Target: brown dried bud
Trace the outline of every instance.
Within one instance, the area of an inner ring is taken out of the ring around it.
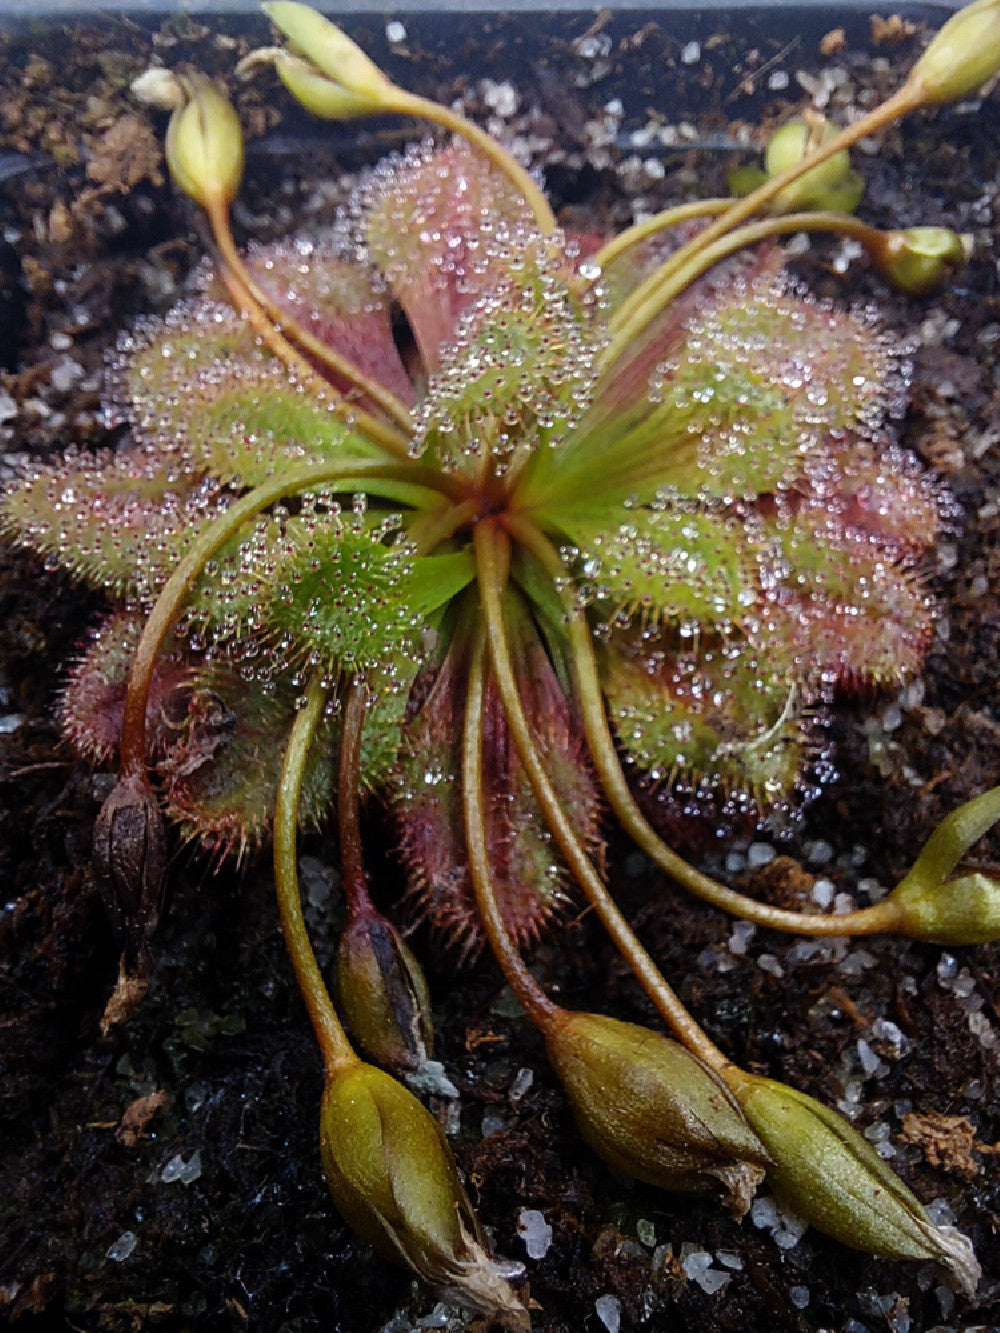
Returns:
[[[397,1071],[412,1071],[421,1068],[432,1055],[433,1036],[428,989],[421,967],[393,925],[379,913],[370,909],[352,913],[340,942],[338,966],[338,988],[341,1012],[354,1038],[372,1059]]]
[[[124,936],[124,962],[126,966],[155,931],[160,914],[167,859],[165,830],[159,807],[145,774],[132,774],[121,779],[105,802],[97,818],[94,833],[94,864],[111,916],[119,934]]]

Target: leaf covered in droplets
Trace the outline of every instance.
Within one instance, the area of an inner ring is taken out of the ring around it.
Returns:
[[[81,580],[119,597],[137,594],[144,597],[163,584],[171,568],[196,535],[223,507],[222,493],[215,483],[201,483],[164,454],[133,447],[112,455],[69,454],[62,464],[37,471],[0,500],[0,526],[14,534],[17,540]]]
[[[572,564],[581,599],[592,605],[595,620],[610,625],[624,621],[644,626],[672,622],[690,634],[716,625],[731,626],[743,617],[754,583],[756,565],[741,526],[724,514],[681,505],[652,511],[638,510],[616,529],[578,523],[570,530],[579,550]]]
[[[671,782],[680,777],[710,789],[744,793],[766,807],[791,794],[809,748],[808,724],[803,714],[803,692],[791,675],[746,644],[714,639],[680,642],[665,635],[650,643],[634,644],[631,655],[623,651],[605,655],[602,679],[610,717],[620,745],[639,767],[656,782]]]
[[[933,604],[920,573],[901,564],[872,535],[849,529],[819,506],[798,512],[789,524],[765,526],[761,556],[766,592],[755,635],[762,651],[781,649],[803,677],[820,673],[847,683],[900,683],[915,674],[926,650],[934,618]]]
[[[259,345],[243,320],[233,310],[204,299],[181,304],[162,321],[148,322],[133,339],[128,361],[117,371],[119,406],[126,408],[138,440],[158,455],[175,457],[175,471],[199,474],[206,471],[220,480],[253,487],[288,463],[371,456],[374,450],[333,412],[334,392],[325,403],[301,390],[275,355]]]
[[[332,689],[357,672],[377,695],[366,720],[361,785],[388,788],[416,910],[469,948],[477,941],[458,779],[468,645],[479,616],[472,534],[479,520],[506,526],[512,545],[507,622],[523,703],[548,774],[592,853],[600,858],[599,797],[572,699],[574,673],[560,592],[573,591],[599,644],[606,702],[622,751],[658,784],[762,807],[793,792],[815,748],[815,714],[839,685],[894,682],[919,669],[934,618],[922,566],[941,523],[942,495],[887,433],[904,378],[901,356],[867,314],[845,312],[803,294],[783,273],[775,247],[719,264],[652,319],[608,370],[601,370],[623,302],[671,246],[659,240],[625,256],[603,280],[578,262],[582,246],[558,232],[544,238],[524,199],[470,147],[416,150],[376,170],[360,187],[329,244],[309,239],[259,247],[246,258],[253,282],[280,311],[283,336],[304,330],[398,399],[378,445],[365,442],[350,406],[374,409],[371,393],[306,349],[317,376],[290,373],[212,280],[164,320],[147,322],[122,344],[113,373],[112,418],[133,430],[117,455],[73,456],[30,475],[0,501],[0,524],[22,544],[96,586],[147,610],[197,536],[249,488],[303,461],[393,459],[378,485],[361,476],[282,497],[221,546],[195,581],[154,676],[148,723],[153,762],[184,832],[220,851],[255,844],[267,831],[281,757],[305,681],[318,668]],[[487,677],[484,750],[490,851],[508,924],[524,942],[558,910],[565,879],[537,799],[515,755],[495,682]],[[72,673],[61,707],[67,736],[87,755],[104,760],[116,746],[137,619],[111,621]],[[304,816],[318,819],[329,804],[338,719],[326,719],[305,781]],[[534,523],[565,555],[561,580],[517,536],[519,522]]]
[[[544,244],[534,235],[516,256],[512,251],[504,279],[470,306],[459,320],[438,370],[430,378],[425,401],[416,415],[414,444],[447,471],[464,471],[475,475],[490,459],[498,472],[522,463],[537,450],[553,454],[578,421],[591,396],[599,345],[590,333],[586,314],[565,284],[565,253],[552,242]]]
[[[474,577],[474,566],[467,551],[419,556],[396,534],[399,516],[378,517],[357,509],[342,512],[329,511],[322,519],[289,520],[267,557],[270,567],[264,616],[272,632],[294,642],[297,656],[332,670],[373,671],[418,653],[419,631],[434,611],[451,600]]]
[[[726,281],[708,276],[663,315],[664,322],[641,335],[629,362],[599,384],[592,414],[567,449],[565,476],[550,498],[555,512],[593,499],[585,480],[600,469],[605,495],[649,502],[664,490],[703,500],[741,501],[799,484],[811,467],[823,467],[831,442],[850,430],[866,433],[884,416],[899,378],[890,344],[869,316],[837,308],[796,291],[771,254],[755,266],[748,262],[727,271]]]
[[[256,248],[248,254],[248,266],[264,291],[294,322],[408,405],[414,401],[414,390],[393,337],[391,302],[383,282],[374,272],[309,239],[302,239]],[[354,384],[333,372],[323,371],[341,392],[352,392]],[[374,406],[363,394],[357,400],[365,409]]]
[[[64,733],[78,752],[95,763],[105,762],[117,749],[120,740],[126,688],[144,622],[138,612],[114,612],[93,631],[84,652],[73,665],[60,698],[59,714]],[[151,756],[159,756],[176,741],[188,704],[196,665],[171,639],[156,661],[146,708],[147,742]]]
[[[526,237],[537,237],[537,228],[527,204],[510,182],[470,147],[459,145],[439,151],[411,150],[405,157],[382,164],[363,187],[356,204],[361,216],[358,229],[373,258],[404,309],[427,374],[439,369],[443,350],[451,342],[461,315],[481,296],[507,280],[508,257],[522,248]]]

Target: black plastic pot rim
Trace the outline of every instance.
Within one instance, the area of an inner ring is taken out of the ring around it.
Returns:
[[[561,12],[597,15],[602,9],[638,13],[700,13],[706,10],[764,12],[771,10],[824,10],[854,14],[875,12],[874,0],[770,0],[762,5],[758,0],[705,0],[696,6],[684,0],[643,3],[639,0],[602,0],[599,5],[592,0],[476,0],[471,4],[466,0],[394,0],[393,4],[380,9],[369,0],[337,0],[333,4],[318,0],[315,7],[330,15],[368,15],[390,20],[395,14],[482,13],[544,13]],[[190,16],[210,14],[253,14],[259,12],[257,0],[180,0],[172,5],[161,0],[116,0],[114,4],[88,3],[84,0],[4,0],[0,5],[0,22],[15,20],[21,22],[50,17],[75,18],[112,17],[119,14],[154,16],[180,12]],[[963,0],[931,0],[926,3],[896,5],[908,14],[927,17],[940,16],[961,7]]]

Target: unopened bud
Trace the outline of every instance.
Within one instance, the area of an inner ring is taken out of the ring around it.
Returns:
[[[850,1247],[887,1257],[932,1260],[942,1265],[966,1295],[974,1295],[981,1271],[968,1238],[953,1227],[935,1227],[917,1199],[862,1136],[835,1112],[802,1092],[774,1080],[745,1075],[735,1091],[747,1118],[774,1161],[766,1173],[776,1192],[812,1225]]]
[[[942,26],[912,70],[908,81],[919,93],[922,104],[927,105],[953,101],[972,95],[1000,69],[1000,0],[976,0],[958,11]]]
[[[308,111],[319,118],[338,121],[371,115],[381,109],[381,103],[365,93],[357,93],[319,73],[309,62],[284,51],[277,51],[273,57],[276,70],[291,95]]]
[[[438,1122],[408,1090],[378,1067],[358,1062],[335,1069],[326,1085],[321,1106],[320,1137],[323,1169],[335,1203],[347,1221],[385,1257],[404,1266],[456,1301],[483,1310],[511,1329],[528,1330],[528,1315],[514,1295],[500,1265],[489,1256],[481,1230],[458,1176],[456,1166]]]
[[[184,81],[190,99],[171,117],[166,136],[166,157],[172,176],[181,189],[203,207],[218,203],[229,204],[238,191],[243,171],[243,137],[235,110],[227,98],[203,75],[190,75]]]
[[[802,209],[821,209],[852,213],[860,201],[864,187],[862,178],[851,169],[848,150],[841,150],[813,168],[806,171],[778,194],[772,206],[777,212],[790,212]],[[777,176],[801,162],[810,152],[826,143],[838,133],[836,127],[817,116],[812,123],[801,121],[789,122],[777,130],[769,142],[765,157],[765,172],[768,179]]]
[[[145,775],[136,773],[121,779],[104,803],[95,824],[93,853],[95,869],[118,932],[124,936],[128,953],[134,954],[139,944],[151,937],[159,918],[167,861],[165,828],[159,806]]]
[[[968,851],[1000,818],[1000,787],[994,788],[953,810],[934,830],[908,874],[884,901],[887,909],[895,914],[891,923],[898,932],[912,938],[949,945],[986,943],[1000,938],[1000,878],[978,872],[948,878]]]
[[[428,989],[421,967],[393,925],[372,909],[353,913],[341,939],[338,962],[338,988],[341,1012],[355,1040],[372,1059],[397,1071],[412,1071],[421,1068],[432,1055],[433,1036]]]
[[[947,228],[938,226],[920,226],[901,230],[874,233],[874,239],[865,245],[872,261],[882,276],[896,289],[910,295],[925,295],[940,289],[949,283],[955,274],[967,262],[971,247],[971,238],[961,236]]]
[[[290,51],[268,50],[249,56],[243,65],[258,63],[260,56],[273,61],[280,77],[294,97],[312,113],[323,118],[340,120],[375,113],[388,108],[396,89],[385,75],[343,31],[309,6],[289,0],[272,0],[262,6],[273,22],[289,40]]]
[[[560,1011],[546,1032],[547,1053],[571,1103],[583,1138],[606,1162],[635,1178],[678,1193],[722,1192],[736,1217],[746,1213],[769,1156],[752,1132],[731,1093],[708,1067],[676,1042],[642,1027],[589,1013]]]

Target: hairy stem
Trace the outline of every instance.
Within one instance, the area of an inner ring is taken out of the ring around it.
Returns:
[[[683,888],[716,907],[766,927],[812,936],[870,935],[892,930],[898,919],[897,910],[888,898],[870,907],[841,915],[825,915],[792,911],[756,901],[726,887],[695,869],[662,841],[643,816],[625,781],[605,712],[590,627],[570,588],[562,594],[578,699],[589,749],[603,788],[619,822],[645,854]],[[533,524],[513,516],[508,523],[512,535],[533,553],[559,587],[566,581],[566,570],[553,546]]]
[[[230,276],[235,278],[244,291],[271,323],[278,334],[284,336],[331,372],[349,381],[363,394],[378,405],[407,437],[412,424],[408,407],[386,388],[362,372],[353,362],[318,339],[278,305],[257,283],[236,247],[232,234],[227,207],[220,201],[214,201],[208,214],[216,244]],[[301,359],[294,369],[300,375],[302,363],[312,369],[311,363]],[[333,387],[323,381],[329,394]]]
[[[283,933],[296,978],[319,1044],[327,1080],[336,1071],[358,1061],[333,1006],[309,939],[302,910],[297,871],[297,823],[303,774],[311,745],[326,702],[326,695],[317,676],[307,687],[305,706],[297,713],[286,751],[276,798],[274,817],[274,861],[276,894]]]
[[[469,869],[480,920],[492,951],[509,985],[534,1022],[545,1032],[559,1009],[543,992],[526,966],[505,925],[496,899],[485,830],[486,815],[482,776],[483,708],[485,690],[484,671],[484,637],[481,631],[477,637],[470,668],[463,731],[462,762],[462,799]]]
[[[134,659],[125,698],[120,757],[121,776],[144,771],[146,764],[146,710],[154,665],[166,637],[208,561],[253,517],[279,500],[313,486],[336,482],[364,484],[378,493],[379,479],[410,481],[414,466],[402,467],[375,460],[340,460],[327,463],[311,463],[292,467],[244,495],[197,536],[163,588],[146,621]]]
[[[578,837],[540,760],[520,698],[502,619],[502,595],[509,542],[506,534],[481,522],[475,533],[478,580],[492,667],[517,752],[547,824],[570,869],[618,950],[625,958],[652,1003],[680,1040],[714,1069],[729,1063],[698,1025],[663,977],[617,907]]]

